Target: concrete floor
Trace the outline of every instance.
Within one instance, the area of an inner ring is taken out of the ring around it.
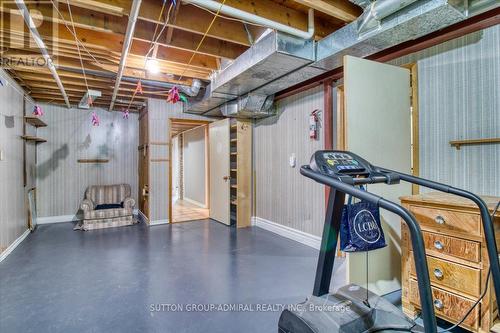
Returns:
[[[236,230],[212,221],[202,221],[147,227],[143,224],[128,227],[82,232],[72,231],[73,223],[42,225],[19,246],[0,265],[0,332],[277,332],[277,322],[281,312],[187,312],[149,311],[157,304],[190,304],[194,303],[289,304],[303,301],[312,290],[317,254],[316,250],[258,228]],[[340,285],[344,282],[337,279],[336,284]]]

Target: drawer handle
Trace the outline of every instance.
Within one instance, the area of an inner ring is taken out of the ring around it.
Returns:
[[[437,279],[442,279],[444,275],[443,271],[441,269],[437,268],[435,269],[434,270],[434,274]]]
[[[443,217],[439,215],[437,216],[436,216],[434,220],[435,220],[436,223],[441,224],[441,225],[445,223],[445,221],[444,217]]]
[[[436,309],[440,310],[443,309],[444,306],[441,300],[437,299],[433,301],[433,303]]]
[[[444,246],[443,245],[439,240],[436,240],[434,243],[434,247],[438,250],[442,250]]]

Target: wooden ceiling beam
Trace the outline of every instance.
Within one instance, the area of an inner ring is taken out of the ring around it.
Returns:
[[[354,21],[362,12],[360,8],[349,1],[345,0],[293,0],[296,2],[303,5],[316,10],[343,21],[347,23]]]
[[[124,35],[106,32],[101,32],[93,30],[80,28],[76,28],[76,34],[92,54],[94,49],[106,52],[115,61],[121,52],[121,47],[123,43]],[[72,45],[76,49],[76,43],[72,34],[63,24],[54,24],[45,20],[38,28],[41,36],[56,46],[60,43],[67,45]],[[163,48],[158,53],[157,58],[171,63],[175,63],[181,65],[188,61],[192,53],[170,47],[168,48]],[[215,57],[203,54],[197,54],[192,63],[192,67],[205,68],[210,70],[217,69],[217,62]],[[19,34],[22,38],[24,32],[16,21],[22,20],[22,17],[18,15],[8,15],[4,20],[4,34],[8,28],[8,33],[13,32]],[[144,57],[149,49],[151,43],[143,41],[135,41],[134,39],[131,56]],[[82,50],[82,55],[86,55],[86,51]],[[10,36],[2,36],[7,40]],[[57,31],[57,35],[53,36],[54,31]]]
[[[165,31],[159,36],[157,44],[165,47],[178,49],[188,51],[190,55],[196,49],[202,37],[201,35],[178,29],[171,28],[169,31],[173,32],[169,35],[168,31]],[[214,57],[222,57],[230,59],[235,59],[249,48],[243,45],[233,43],[211,37],[206,37],[197,53]],[[134,35],[134,39],[148,42],[152,40],[156,24],[151,22],[142,21],[137,27]]]
[[[253,1],[230,0],[226,0],[225,5],[274,21],[300,30],[307,31],[308,27],[308,16],[307,12],[292,8],[286,6],[284,1],[263,0]],[[345,24],[334,18],[327,20],[315,14],[315,38],[323,38]],[[183,9],[182,7],[180,13],[182,13]]]
[[[72,14],[75,27],[82,29],[90,30],[103,33],[112,33],[124,36],[126,32],[127,21],[127,17],[119,17],[76,7],[72,9]],[[233,59],[245,51],[247,47],[237,44],[208,37],[203,44],[203,49],[198,53],[217,57],[221,56],[226,58]],[[158,42],[165,47],[170,47],[178,49],[195,51],[197,43],[201,38],[201,35],[180,30],[175,39],[168,38],[168,32],[173,33],[175,27],[169,26],[163,33]],[[51,4],[44,4],[35,3],[27,5],[29,8],[35,9],[43,15],[45,20],[59,24],[58,29],[68,29],[64,24],[64,20],[69,27],[70,25],[70,17],[69,12],[65,3],[60,3],[58,10],[63,19],[54,10]],[[149,42],[153,39],[156,23],[141,20],[136,26],[134,38]],[[14,8],[16,4],[11,4],[2,10],[12,7]],[[80,39],[81,34],[77,33]],[[221,52],[220,54],[212,50]],[[197,41],[195,45],[193,41]]]
[[[214,16],[200,8],[181,4],[176,17],[168,26],[198,34],[203,34]],[[248,38],[242,24],[234,21],[218,18],[216,22],[209,33],[209,36],[215,38],[247,46],[249,46]],[[105,14],[109,13],[116,16],[127,15],[129,11],[130,1],[122,0],[100,0],[88,1],[94,4],[88,4],[86,0],[70,0],[72,7],[76,6],[88,9]],[[147,21],[162,24],[164,23],[163,19],[159,18],[162,2],[155,0],[143,0],[141,6],[139,17],[140,21]],[[116,12],[109,12],[105,9],[108,5],[115,7],[120,7],[124,6],[128,8],[118,15]],[[137,26],[141,25],[141,22],[137,22]],[[164,10],[167,11],[168,7]]]

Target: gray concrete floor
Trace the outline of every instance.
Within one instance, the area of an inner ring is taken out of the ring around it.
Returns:
[[[277,322],[281,312],[189,312],[149,311],[157,304],[224,304],[291,304],[303,301],[312,290],[317,254],[316,250],[258,228],[233,229],[212,221],[207,220],[150,227],[143,225],[85,232],[72,230],[73,224],[65,223],[40,226],[0,264],[0,332],[277,332]],[[346,282],[334,279],[332,283],[339,286]]]

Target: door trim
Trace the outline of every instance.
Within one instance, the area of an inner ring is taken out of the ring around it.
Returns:
[[[209,164],[209,154],[208,150],[209,138],[209,125],[212,121],[203,120],[199,120],[176,118],[168,118],[168,127],[169,139],[168,145],[169,149],[168,176],[169,183],[168,190],[168,194],[169,222],[174,223],[172,215],[172,181],[173,177],[172,172],[172,134],[171,130],[172,126],[172,123],[191,125],[197,125],[201,126],[205,125],[205,181],[207,208],[210,209],[210,193]]]

